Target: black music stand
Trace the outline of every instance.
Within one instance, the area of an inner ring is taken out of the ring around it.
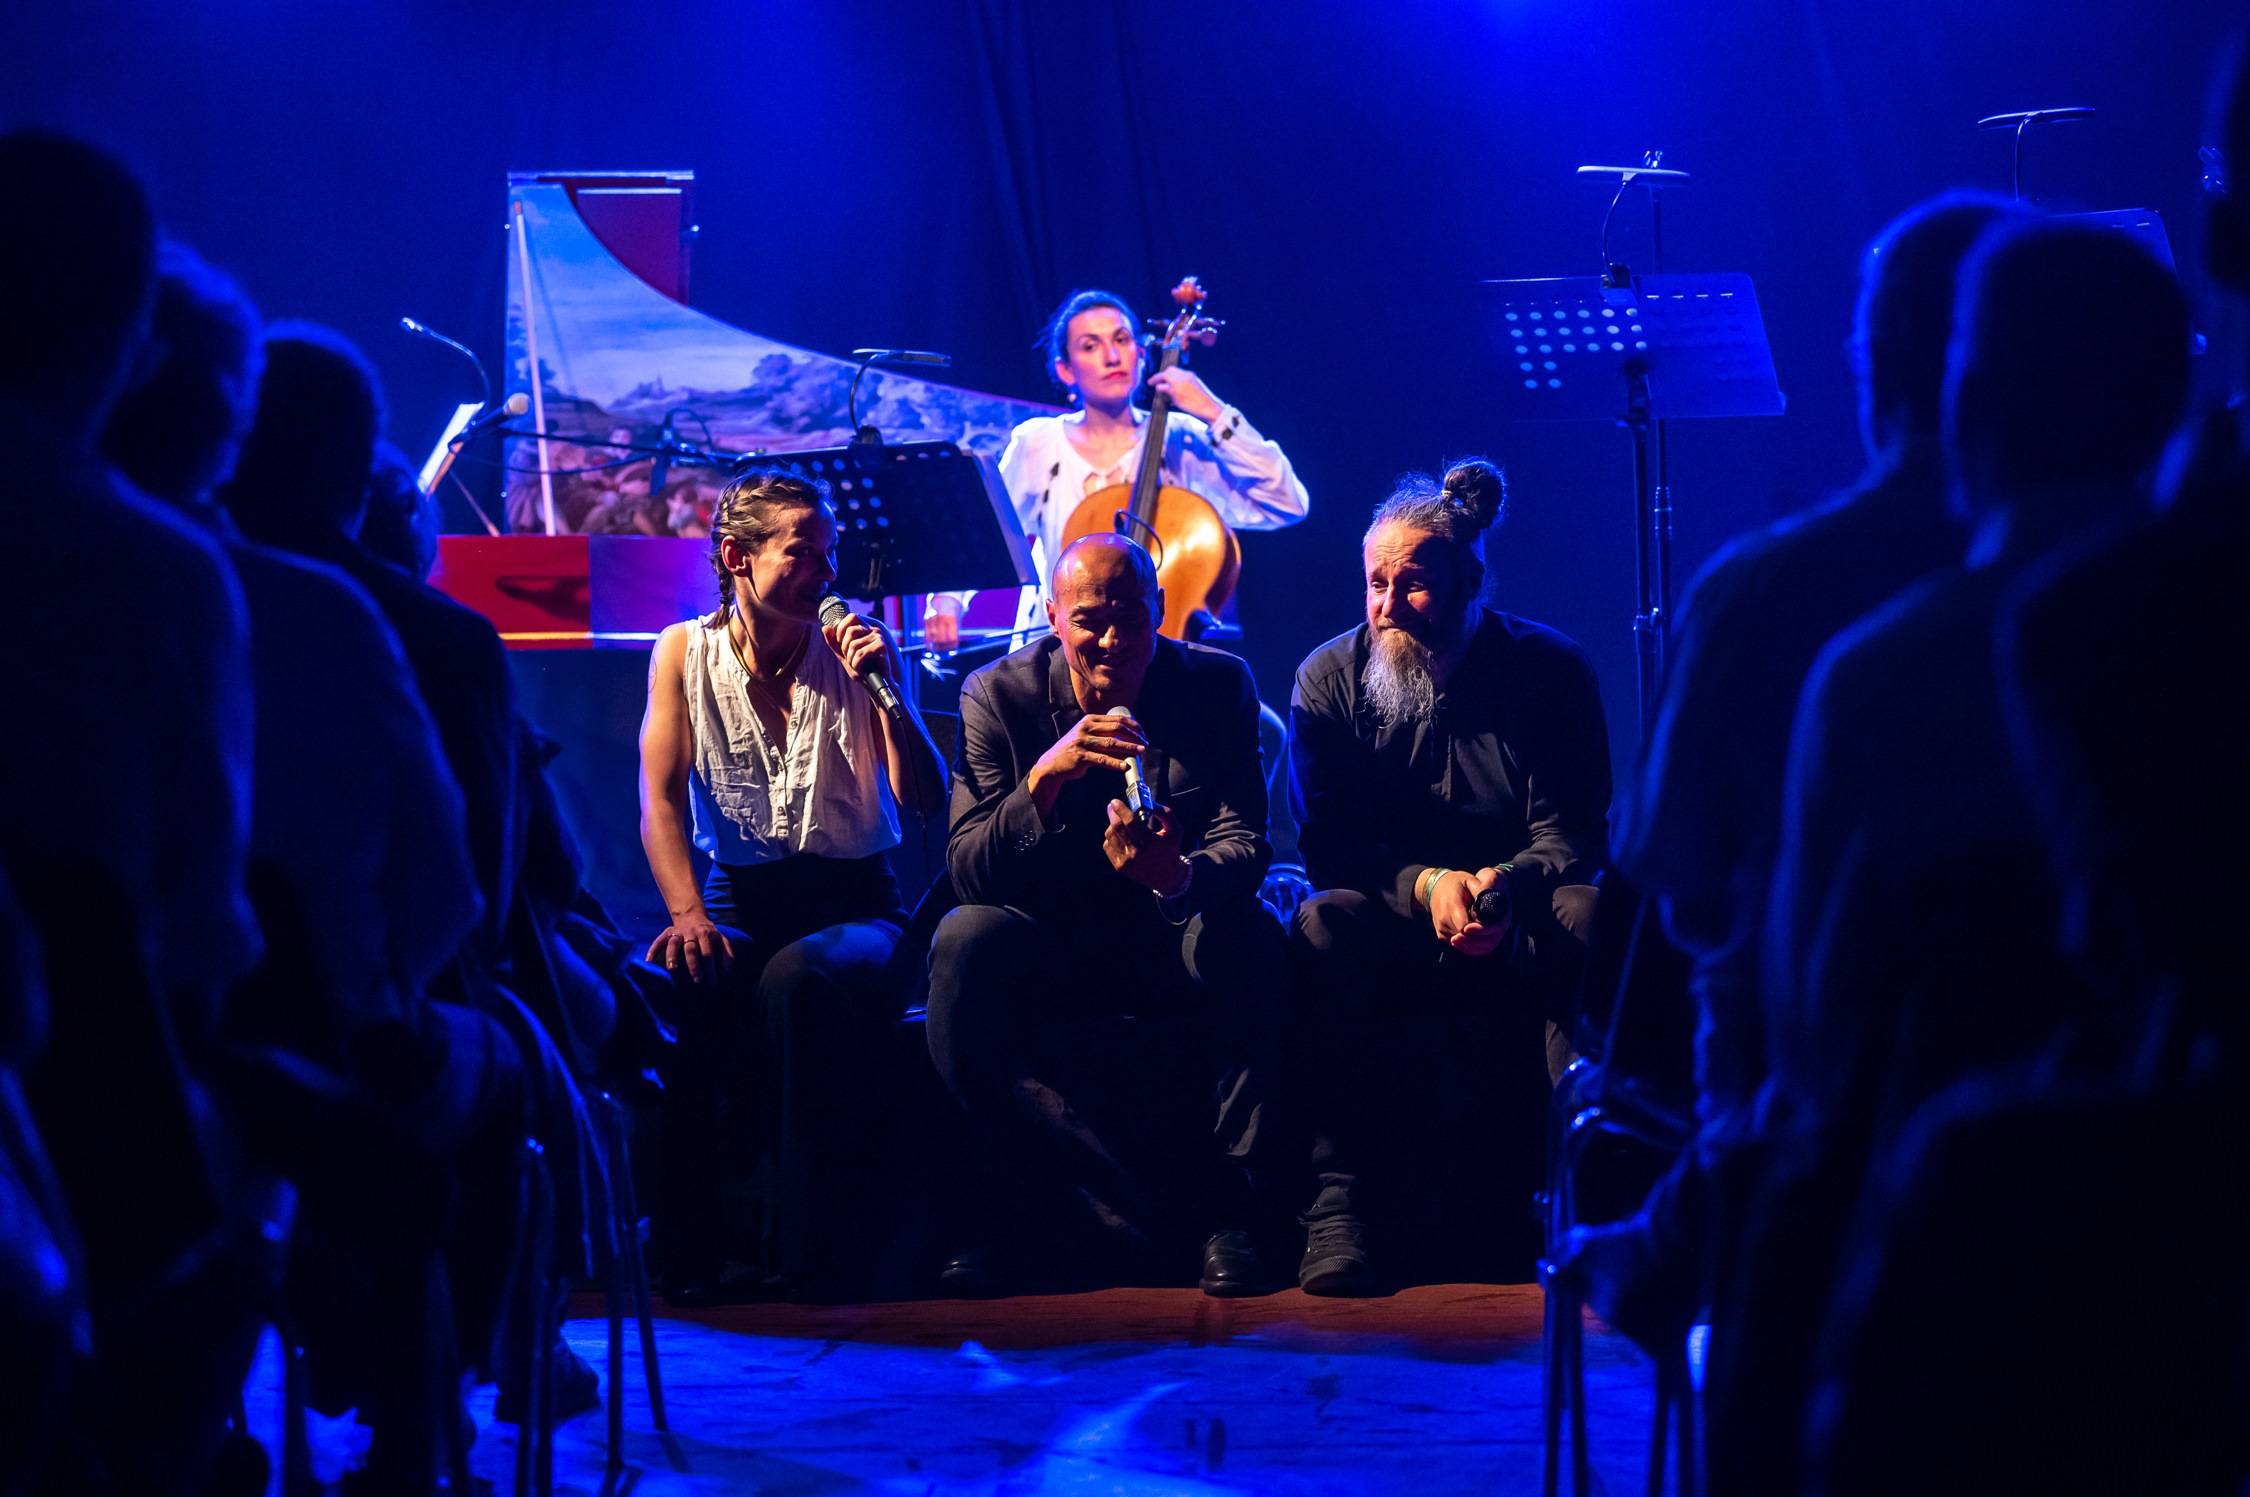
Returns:
[[[941,591],[1017,588],[1037,581],[1028,542],[990,462],[949,441],[857,445],[764,455],[749,460],[813,477],[828,483],[839,523],[837,565],[839,591],[863,599]]]
[[[1643,740],[1654,723],[1670,598],[1670,507],[1668,491],[1652,483],[1648,441],[1653,422],[1671,419],[1782,415],[1785,406],[1754,289],[1746,274],[1637,275],[1614,287],[1599,276],[1482,282],[1487,332],[1503,373],[1508,415],[1521,420],[1596,420],[1620,422],[1630,430],[1634,448],[1638,611],[1634,621]]]

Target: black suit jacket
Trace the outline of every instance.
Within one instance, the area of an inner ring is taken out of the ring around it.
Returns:
[[[962,683],[960,747],[953,786],[949,871],[962,903],[1012,906],[1040,918],[1076,923],[1135,923],[1156,913],[1154,895],[1113,870],[1101,849],[1109,801],[1124,797],[1123,775],[1097,769],[1061,787],[1052,825],[1043,823],[1022,783],[1039,758],[1082,718],[1059,641],[1050,635],[972,674]],[[1160,638],[1134,713],[1152,747],[1143,771],[1184,832],[1182,845],[1194,868],[1186,906],[1194,913],[1255,894],[1270,862],[1266,784],[1259,749],[1259,703],[1248,667],[1232,654]]]

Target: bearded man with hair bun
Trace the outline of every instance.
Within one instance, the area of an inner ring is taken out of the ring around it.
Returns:
[[[1592,880],[1606,849],[1612,774],[1596,674],[1583,650],[1556,631],[1483,605],[1484,535],[1502,516],[1506,490],[1502,471],[1482,458],[1454,463],[1440,480],[1408,474],[1377,509],[1363,540],[1366,621],[1316,650],[1299,668],[1292,705],[1292,792],[1302,854],[1318,894],[1298,909],[1292,943],[1306,1013],[1296,1025],[1301,1116],[1311,1127],[1315,1190],[1299,1283],[1308,1293],[1375,1293],[1383,1278],[1366,1238],[1362,1170],[1370,1165],[1375,1123],[1413,1107],[1428,1066],[1374,1076],[1368,1046],[1410,1037],[1415,1013],[1474,1007],[1496,1013],[1505,1029],[1501,1105],[1538,1119],[1548,1084],[1568,1056],[1564,1033],[1594,902]],[[1535,1120],[1510,1147],[1527,1180],[1537,1180],[1539,1136]],[[1478,896],[1502,889],[1512,913],[1488,924],[1477,918]]]

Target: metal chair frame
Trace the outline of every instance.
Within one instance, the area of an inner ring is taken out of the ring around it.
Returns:
[[[1572,1497],[1585,1497],[1591,1487],[1587,1449],[1583,1303],[1558,1269],[1563,1246],[1579,1219],[1577,1193],[1580,1168],[1589,1146],[1598,1140],[1623,1142],[1670,1160],[1692,1140],[1692,1122],[1623,1077],[1612,1077],[1603,1064],[1582,1057],[1572,1063],[1555,1089],[1549,1117],[1550,1146],[1546,1186],[1542,1196],[1546,1251],[1537,1267],[1545,1299],[1543,1334],[1543,1497],[1558,1497],[1564,1412],[1569,1411]],[[1683,1336],[1679,1345],[1661,1348],[1656,1356],[1657,1383],[1647,1481],[1648,1497],[1662,1497],[1668,1446],[1676,1446],[1679,1497],[1699,1497],[1701,1485],[1697,1411]],[[1601,1054],[1613,1055],[1630,983],[1650,915],[1649,900],[1638,900]]]

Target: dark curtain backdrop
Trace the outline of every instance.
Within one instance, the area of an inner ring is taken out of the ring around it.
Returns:
[[[426,0],[73,0],[15,11],[0,56],[0,121],[56,125],[109,144],[143,171],[170,229],[237,274],[268,314],[328,321],[364,344],[389,384],[392,435],[418,455],[474,381],[447,353],[394,331],[401,312],[499,352],[506,170],[692,167],[699,180],[693,302],[727,321],[820,351],[883,343],[950,350],[961,384],[1024,397],[1049,393],[1028,341],[1045,310],[1073,286],[1108,285],[1149,311],[1181,273],[1199,273],[1228,329],[1195,367],[1290,451],[1314,499],[1311,521],[1246,541],[1240,609],[1264,695],[1282,702],[1297,659],[1357,618],[1356,537],[1391,476],[1462,452],[1487,451],[1510,468],[1512,512],[1492,543],[1496,600],[1581,639],[1600,667],[1621,764],[1634,741],[1628,450],[1618,430],[1506,423],[1474,310],[1479,278],[1593,273],[1604,194],[1571,169],[1660,147],[1696,180],[1666,204],[1666,268],[1755,275],[1791,408],[1778,420],[1674,424],[1680,578],[1732,534],[1802,505],[1851,476],[1859,462],[1844,342],[1859,245],[1893,212],[1948,185],[2007,186],[2007,141],[1970,127],[1980,114],[2064,103],[2098,106],[2098,121],[2054,128],[2029,143],[2026,190],[2055,206],[2159,208],[2187,260],[2197,239],[2195,154],[2206,74],[2234,8],[2211,0],[1880,0],[1876,3],[1418,0],[1382,5],[983,0],[726,5],[583,0],[439,5]],[[1647,268],[1647,211],[1631,202],[1618,213],[1617,254]]]

